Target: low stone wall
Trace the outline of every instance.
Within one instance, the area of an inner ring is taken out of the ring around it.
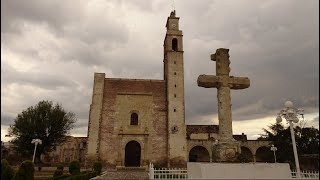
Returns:
[[[254,163],[190,163],[190,161],[187,165],[188,171],[188,178],[191,179],[291,179],[291,172],[289,164],[285,163],[258,163],[252,164]]]

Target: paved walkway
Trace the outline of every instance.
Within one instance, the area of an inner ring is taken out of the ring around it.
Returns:
[[[101,176],[95,177],[91,179],[94,180],[100,180],[117,179],[138,179],[145,180],[149,179],[148,172],[149,171],[141,170],[119,170],[117,171],[109,171],[103,172]]]

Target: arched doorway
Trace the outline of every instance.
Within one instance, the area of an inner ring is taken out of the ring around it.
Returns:
[[[192,148],[189,153],[189,162],[210,162],[210,157],[209,153],[207,149],[201,146],[196,146]]]
[[[256,162],[274,162],[273,153],[270,149],[269,147],[263,146],[261,147],[259,147],[256,152]]]
[[[253,155],[250,149],[246,147],[242,146],[241,149],[241,153],[238,157],[238,158],[240,161],[241,162],[253,162]]]
[[[141,148],[140,144],[136,141],[131,141],[127,143],[125,149],[125,166],[128,167],[138,167],[140,166],[141,152]]]

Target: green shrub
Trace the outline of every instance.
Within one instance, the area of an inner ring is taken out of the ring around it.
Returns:
[[[80,172],[80,162],[78,161],[72,161],[69,166],[69,173],[73,175],[79,174]]]
[[[7,166],[9,166],[9,165],[6,159],[2,159],[1,162],[1,175],[2,173]]]
[[[102,169],[102,164],[99,160],[97,163],[96,161],[93,165],[93,170],[97,172],[97,174],[100,174]]]
[[[14,171],[10,166],[7,161],[8,160],[2,159],[1,162],[1,180],[12,180],[14,176]]]
[[[57,164],[57,170],[62,170],[62,172],[64,168],[63,164],[59,164],[58,166]]]
[[[34,180],[34,165],[32,161],[28,160],[24,161],[23,161],[19,168],[19,169],[16,174],[14,178],[14,180]]]
[[[53,176],[53,180],[64,180],[72,175],[66,174],[62,174],[62,175],[54,177]]]
[[[72,175],[68,174],[62,174],[62,175],[54,177],[53,176],[53,180],[64,180]]]
[[[59,169],[58,169],[54,172],[53,177],[57,177],[63,175],[63,170]]]

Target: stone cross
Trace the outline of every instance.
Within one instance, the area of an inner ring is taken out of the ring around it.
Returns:
[[[246,77],[237,77],[229,76],[230,69],[229,64],[230,66],[229,53],[228,55],[229,49],[220,48],[216,50],[216,53],[211,55],[211,60],[216,61],[216,76],[212,75],[200,75],[197,80],[198,86],[208,88],[217,88],[218,90],[217,99],[218,97],[218,111],[219,127],[219,131],[220,141],[224,142],[233,141],[232,124],[231,104],[230,89],[244,89],[250,87],[250,80]]]

